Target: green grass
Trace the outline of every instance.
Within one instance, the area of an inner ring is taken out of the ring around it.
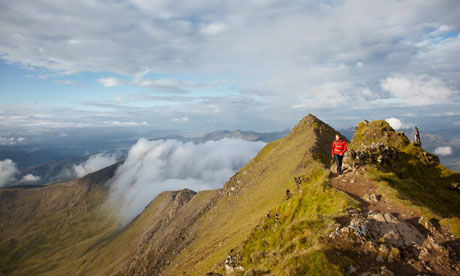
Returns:
[[[202,275],[213,269],[222,273],[223,267],[215,264],[221,263],[232,249],[238,248],[245,256],[244,268],[258,265],[263,270],[279,271],[275,275],[285,275],[283,269],[287,268],[301,272],[301,267],[296,268],[288,261],[296,257],[303,260],[311,258],[323,249],[319,238],[326,234],[337,216],[341,216],[346,208],[358,205],[350,197],[330,187],[328,180],[329,172],[327,164],[330,158],[330,146],[337,132],[312,116],[307,116],[284,138],[266,145],[259,154],[238,172],[233,178],[240,180],[242,189],[236,194],[228,193],[233,182],[229,180],[224,189],[224,195],[211,210],[207,212],[197,224],[201,226],[196,232],[196,237],[193,242],[173,260],[172,264],[163,274],[168,275]],[[293,177],[303,177],[302,192],[298,191]],[[285,189],[291,190],[292,198],[285,200]],[[263,219],[269,211],[272,219]],[[275,213],[279,213],[279,222],[275,222]],[[313,267],[325,265],[319,261]],[[299,258],[303,253],[305,258]]]
[[[70,265],[77,260],[88,246],[102,236],[110,232],[116,227],[117,222],[101,205],[107,193],[107,188],[102,185],[93,186],[84,184],[77,184],[77,180],[41,188],[2,190],[3,196],[8,197],[17,194],[17,200],[4,200],[7,204],[1,206],[2,221],[0,247],[0,270],[8,271],[8,275],[26,275],[55,274],[56,269]],[[91,193],[86,192],[91,188]],[[78,203],[72,208],[73,203]]]
[[[346,195],[328,186],[328,170],[319,168],[314,164],[305,172],[309,177],[309,181],[301,185],[301,191],[294,193],[291,198],[282,202],[269,212],[269,216],[264,217],[259,224],[250,234],[241,250],[243,267],[250,267],[258,271],[273,271],[277,276],[287,272],[290,275],[342,275],[345,268],[331,263],[324,257],[328,245],[320,239],[333,230],[330,226],[334,224],[336,218],[343,216],[346,208],[356,208],[358,203]]]
[[[359,150],[363,144],[368,145],[373,142],[376,143],[382,143],[397,150],[399,155],[398,159],[390,164],[382,165],[373,164],[367,173],[372,179],[380,184],[380,190],[385,193],[393,199],[429,218],[435,218],[439,220],[442,225],[448,226],[455,235],[460,236],[460,220],[458,219],[460,215],[460,193],[451,189],[453,183],[460,183],[460,174],[449,170],[443,166],[435,155],[425,152],[422,148],[415,146],[404,136],[393,131],[385,121],[374,121],[366,125],[360,122],[359,127],[354,136],[350,148]]]

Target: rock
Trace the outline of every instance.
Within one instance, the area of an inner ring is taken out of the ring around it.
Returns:
[[[369,213],[367,218],[371,221],[367,225],[368,229],[374,236],[383,238],[385,242],[386,242],[393,246],[398,247],[410,246],[414,243],[422,244],[424,239],[422,234],[413,226],[405,222],[400,220],[392,215],[388,213],[382,213],[373,211]]]
[[[428,260],[432,258],[432,255],[436,255],[438,257],[449,257],[449,250],[444,247],[436,242],[432,236],[428,236],[424,242],[423,241],[423,246],[421,250],[419,255],[419,259],[424,260]]]
[[[244,269],[243,267],[239,265],[240,257],[241,256],[237,253],[234,255],[228,254],[225,261],[225,267],[224,265],[227,274],[232,273],[239,271],[244,271]]]
[[[440,227],[439,223],[433,219],[428,219],[423,216],[422,215],[418,221],[418,223],[424,227],[425,228],[432,233],[434,233],[438,232]]]
[[[350,265],[348,269],[346,275],[347,273],[347,276],[357,272],[358,270],[358,268],[352,265]]]
[[[288,200],[291,198],[291,194],[289,189],[286,189],[285,194],[285,199]]]
[[[384,263],[385,261],[383,257],[379,255],[379,256],[376,257],[376,261],[379,263]]]
[[[418,129],[415,125],[414,127],[414,139],[413,144],[416,146],[422,147],[421,146],[420,134]]]
[[[372,193],[370,194],[365,194],[363,197],[364,200],[369,203],[375,203],[381,200],[382,196],[377,194]]]
[[[380,275],[383,276],[394,276],[395,274],[385,266],[382,266],[380,269]]]
[[[381,244],[379,247],[378,252],[381,256],[387,258],[390,254],[391,253],[390,248],[389,246],[385,244]]]

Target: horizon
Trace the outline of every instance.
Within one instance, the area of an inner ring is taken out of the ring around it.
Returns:
[[[25,2],[10,1],[0,4],[0,146],[28,146],[80,148],[83,153],[98,153],[114,145],[128,147],[141,137],[155,139],[159,137],[196,136],[218,130],[238,130],[262,132],[275,132],[289,129],[310,112],[339,131],[347,131],[363,120],[390,120],[396,130],[409,131],[415,124],[431,143],[428,150],[441,153],[443,159],[460,164],[460,68],[460,3],[449,1],[387,1],[377,4],[362,0],[328,1],[286,1],[268,0],[179,3],[171,1],[132,0],[84,2],[42,0]]]
[[[337,129],[345,129],[362,120],[397,118],[404,124],[416,124],[422,129],[456,129],[460,128],[459,95],[460,4],[451,1],[423,2],[399,1],[371,4],[367,1],[225,1],[220,4],[208,0],[192,3],[158,2],[136,0],[62,3],[44,0],[40,1],[2,3],[0,14],[0,73],[2,101],[0,105],[0,129],[3,137],[34,135],[55,131],[75,130],[89,128],[96,132],[122,129],[126,132],[163,129],[207,132],[218,129],[239,129],[266,132],[283,130],[293,125],[307,113],[313,113]]]

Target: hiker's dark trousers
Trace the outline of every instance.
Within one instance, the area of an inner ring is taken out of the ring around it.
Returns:
[[[339,174],[341,174],[341,170],[342,164],[343,156],[337,155],[339,154],[334,154],[335,162],[336,160],[337,172]]]

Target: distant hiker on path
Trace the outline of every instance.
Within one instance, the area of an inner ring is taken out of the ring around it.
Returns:
[[[347,145],[344,139],[341,138],[339,134],[336,134],[336,139],[333,141],[332,146],[332,157],[335,158],[336,163],[337,167],[337,173],[340,175],[342,173],[341,171],[343,155],[347,150]]]

